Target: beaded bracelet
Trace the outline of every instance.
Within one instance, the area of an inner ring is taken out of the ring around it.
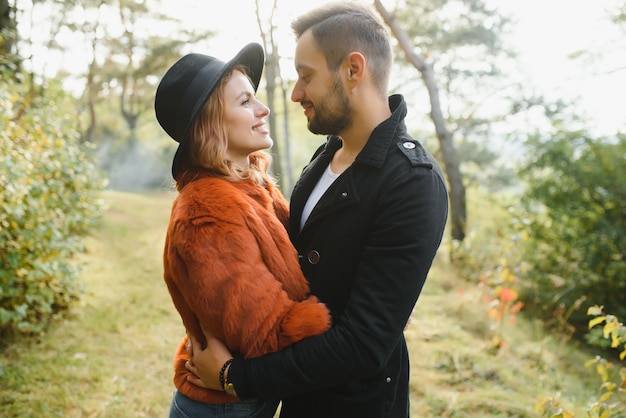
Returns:
[[[220,370],[219,375],[219,381],[222,388],[225,389],[225,382],[224,375],[226,370],[232,362],[233,362],[234,358],[231,358],[224,363]]]

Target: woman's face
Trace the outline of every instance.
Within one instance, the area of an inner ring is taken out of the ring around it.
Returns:
[[[273,145],[273,141],[269,135],[269,130],[266,125],[264,119],[270,112],[269,108],[256,98],[254,89],[248,78],[239,71],[235,71],[225,85],[224,96],[224,120],[228,141],[227,154],[229,159],[242,168],[247,167],[249,154],[256,151],[269,148]]]

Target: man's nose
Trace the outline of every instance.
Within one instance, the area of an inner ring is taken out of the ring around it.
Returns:
[[[301,102],[304,96],[304,94],[303,89],[302,89],[296,84],[292,90],[291,99],[294,102]]]

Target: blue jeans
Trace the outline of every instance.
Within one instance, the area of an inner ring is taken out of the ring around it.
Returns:
[[[212,404],[200,402],[189,398],[175,390],[169,414],[169,418],[273,418],[280,401],[241,400],[233,403],[219,404]]]

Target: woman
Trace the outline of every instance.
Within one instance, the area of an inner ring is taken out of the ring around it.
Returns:
[[[322,333],[330,327],[330,315],[326,307],[310,294],[308,285],[299,267],[297,252],[291,244],[286,229],[288,218],[288,204],[268,174],[270,156],[263,151],[273,144],[265,124],[269,109],[255,97],[264,62],[264,54],[260,45],[253,43],[245,47],[227,63],[206,55],[190,54],[183,57],[166,72],[157,89],[155,103],[156,116],[161,126],[179,145],[172,164],[172,173],[179,193],[173,204],[164,250],[164,278],[188,334],[204,342],[202,326],[225,342],[232,351],[247,359],[275,351],[304,338]],[[185,336],[175,354],[175,392],[169,417],[272,417],[279,402],[241,401],[223,392],[201,388],[188,382],[185,363],[188,359]]]

